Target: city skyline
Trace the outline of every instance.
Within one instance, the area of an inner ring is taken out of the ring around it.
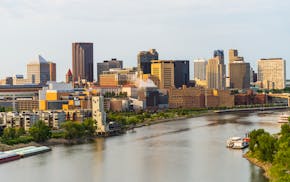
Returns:
[[[88,0],[82,1],[77,0],[71,1],[66,0],[56,1],[23,1],[19,0],[14,2],[0,1],[0,16],[2,31],[0,37],[2,41],[0,59],[4,63],[0,69],[0,77],[2,78],[11,74],[24,74],[26,63],[35,55],[40,54],[57,63],[57,81],[64,81],[66,70],[72,68],[71,61],[71,42],[94,42],[94,70],[96,70],[96,63],[111,58],[117,58],[124,61],[124,67],[137,66],[137,52],[154,48],[160,53],[160,59],[187,60],[191,61],[198,58],[211,59],[213,50],[222,49],[226,52],[231,48],[238,49],[241,55],[257,70],[257,60],[264,58],[280,57],[286,60],[290,60],[288,43],[290,39],[288,35],[289,25],[289,2],[277,2],[273,0],[264,1],[258,0],[254,2],[248,0],[241,2],[231,2],[224,0],[217,2],[209,0],[205,1],[188,1],[182,0],[177,2],[160,0],[154,2],[154,6],[146,1],[137,2],[128,0],[121,3],[115,0],[111,0],[101,3]],[[193,70],[190,63],[191,79]],[[229,61],[227,55],[225,62]],[[290,78],[289,72],[286,78]],[[111,11],[103,11],[109,9]]]

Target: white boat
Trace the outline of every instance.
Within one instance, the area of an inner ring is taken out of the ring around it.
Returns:
[[[288,123],[289,122],[288,119],[290,116],[290,115],[283,113],[284,114],[280,115],[278,122],[279,123]]]
[[[237,149],[243,149],[247,147],[248,147],[249,143],[245,140],[240,137],[232,137],[228,139],[227,142],[227,146],[228,148]]]

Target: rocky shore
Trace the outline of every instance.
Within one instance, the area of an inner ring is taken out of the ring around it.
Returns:
[[[271,163],[267,162],[264,162],[260,161],[257,159],[253,157],[252,157],[250,152],[248,152],[246,153],[242,156],[248,160],[248,161],[257,166],[263,169],[264,171],[264,176],[269,179],[271,179],[270,174],[270,168],[272,167]]]

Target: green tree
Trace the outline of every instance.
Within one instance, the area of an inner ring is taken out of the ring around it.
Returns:
[[[258,143],[257,148],[255,151],[255,152],[257,156],[260,160],[265,161],[272,162],[274,157],[274,153],[276,152],[276,146],[275,148],[276,139],[268,133],[264,133],[257,137],[257,139]]]
[[[21,127],[17,129],[16,132],[17,136],[21,136],[26,134],[25,129],[22,127]]]
[[[87,137],[91,137],[95,135],[96,128],[95,123],[95,121],[91,118],[87,118],[89,119],[85,119],[82,124],[84,129],[84,135]]]
[[[77,122],[67,121],[66,122],[62,124],[62,128],[64,129],[64,135],[66,139],[73,139],[82,138],[84,135],[84,130],[85,132],[83,125]]]
[[[3,132],[2,138],[2,142],[5,143],[6,143],[6,141],[17,138],[16,129],[14,128],[12,128],[8,127],[10,128],[5,128]]]
[[[255,146],[256,148],[258,144],[259,144],[257,139],[258,137],[259,136],[264,133],[265,133],[264,129],[257,129],[259,130],[254,130],[251,132],[250,132],[249,136],[251,140],[250,139],[249,147],[250,151],[254,152],[255,150]]]
[[[126,123],[128,125],[136,125],[138,122],[138,118],[135,116],[130,116],[132,117],[128,117]]]
[[[288,124],[283,124],[281,127],[281,135],[283,136],[287,135],[288,137],[290,134],[290,125]]]
[[[5,112],[5,107],[0,107],[0,112]]]
[[[47,126],[45,125],[47,124],[43,123],[45,122],[40,120],[36,122],[29,130],[29,134],[33,137],[34,141],[39,142],[43,142],[47,140],[51,137],[51,129]]]

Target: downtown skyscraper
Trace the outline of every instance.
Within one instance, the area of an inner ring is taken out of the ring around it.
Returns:
[[[56,81],[56,65],[55,63],[46,61],[41,55],[38,55],[36,59],[33,60],[27,64],[27,80],[23,79],[23,83],[38,84],[46,84],[48,80],[49,81]]]
[[[94,64],[93,63],[93,43],[73,43],[72,46],[72,65],[73,77],[73,81],[79,81],[83,79],[84,79],[90,82],[93,82],[94,78],[93,71]]]
[[[270,59],[262,59],[258,60],[258,81],[260,81],[262,85],[261,84],[262,88],[267,89],[284,89],[286,85],[286,62],[284,59],[280,58],[272,58]]]
[[[206,72],[207,88],[218,89],[223,90],[225,89],[226,69],[224,62],[224,54],[223,50],[215,50],[214,53],[214,58],[208,60],[208,64],[206,66]]]
[[[245,62],[243,57],[240,57],[238,54],[238,50],[234,49],[230,49],[229,52],[229,62],[228,66],[230,82],[230,88],[239,89],[246,89],[250,88],[250,64]]]
[[[157,51],[155,49],[151,49],[148,51],[142,51],[138,53],[137,57],[138,65],[137,64],[138,68],[138,71],[143,73],[144,74],[150,74],[151,72],[151,61],[154,60],[158,60],[159,55]]]
[[[202,80],[206,80],[206,70],[207,60],[203,59],[198,59],[194,60],[194,80],[198,80],[196,79]]]

